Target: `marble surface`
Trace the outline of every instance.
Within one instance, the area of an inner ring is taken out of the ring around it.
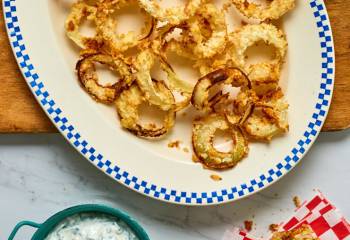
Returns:
[[[242,226],[244,220],[254,219],[254,233],[258,236],[268,236],[268,225],[285,219],[292,213],[294,206],[291,198],[296,195],[305,200],[313,195],[312,189],[318,188],[350,219],[350,131],[335,133],[323,133],[303,161],[290,173],[271,187],[253,196],[240,201],[219,206],[205,207],[185,207],[172,205],[147,198],[125,188],[98,171],[82,157],[59,135],[0,135],[0,239],[6,239],[14,226],[18,221],[26,219],[42,222],[56,212],[73,205],[85,203],[104,203],[121,209],[130,213],[142,224],[154,240],[170,240],[187,239],[196,240],[207,239],[220,240],[226,230],[236,226]],[[29,239],[34,230],[26,228],[22,230],[16,239]]]

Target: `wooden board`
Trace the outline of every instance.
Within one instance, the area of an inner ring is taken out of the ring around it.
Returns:
[[[0,85],[0,132],[7,133],[20,133],[31,132],[35,133],[44,132],[56,132],[56,130],[46,116],[32,95],[19,71],[8,42],[3,19],[1,17],[0,24],[0,74],[1,78]],[[329,12],[332,24],[335,41],[336,59],[336,81],[334,97],[329,115],[326,123],[323,129],[325,131],[332,131],[350,128],[350,69],[349,65],[350,53],[350,1],[344,0],[325,0]],[[0,13],[2,16],[2,8]]]

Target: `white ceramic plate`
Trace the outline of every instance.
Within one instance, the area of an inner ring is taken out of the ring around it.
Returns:
[[[284,136],[274,140],[269,144],[251,143],[249,157],[233,169],[218,173],[208,170],[204,170],[200,164],[196,164],[191,161],[192,153],[168,148],[167,144],[175,139],[183,141],[181,146],[191,148],[190,140],[191,134],[191,117],[179,116],[175,129],[168,137],[160,141],[150,141],[139,139],[121,129],[114,109],[94,102],[79,86],[74,71],[74,66],[78,57],[76,48],[64,36],[63,22],[68,10],[69,0],[36,0],[35,2],[26,0],[3,0],[5,19],[11,44],[21,70],[29,86],[47,114],[60,131],[75,148],[99,169],[117,181],[136,191],[157,199],[179,204],[202,205],[223,203],[247,196],[268,186],[283,176],[297,164],[314,142],[326,118],[332,95],[334,76],[334,51],[331,28],[323,0],[298,0],[296,9],[284,18],[283,25],[289,44],[289,52],[284,69],[281,83],[290,104],[290,132]],[[224,180],[217,182],[210,178],[210,174],[219,174]]]

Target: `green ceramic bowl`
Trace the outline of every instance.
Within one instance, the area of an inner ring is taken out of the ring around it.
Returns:
[[[112,216],[117,218],[123,221],[133,230],[137,237],[141,240],[150,240],[150,239],[145,231],[138,223],[125,213],[119,210],[102,205],[89,204],[85,205],[81,205],[69,208],[57,213],[41,224],[36,223],[31,221],[23,221],[17,224],[8,239],[9,240],[13,240],[16,234],[21,227],[26,226],[30,226],[38,229],[34,234],[31,240],[43,240],[57,225],[68,217],[81,213],[100,213]]]

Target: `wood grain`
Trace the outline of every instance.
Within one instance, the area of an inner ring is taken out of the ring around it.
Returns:
[[[51,123],[32,95],[19,71],[11,50],[6,33],[3,19],[1,17],[0,22],[0,74],[1,78],[0,85],[0,132],[5,133],[30,133],[53,132],[57,131]],[[335,42],[336,58],[336,80],[334,96],[330,112],[325,125],[322,131],[332,131],[350,128],[350,69],[349,65],[350,55],[350,1],[344,0],[325,0],[331,20]],[[2,16],[2,8],[0,13]]]
[[[346,0],[326,0],[327,9],[330,17],[335,44],[336,60],[336,69],[335,90],[329,114],[323,129],[325,131],[329,131],[342,130],[350,128],[350,52],[350,1]]]

